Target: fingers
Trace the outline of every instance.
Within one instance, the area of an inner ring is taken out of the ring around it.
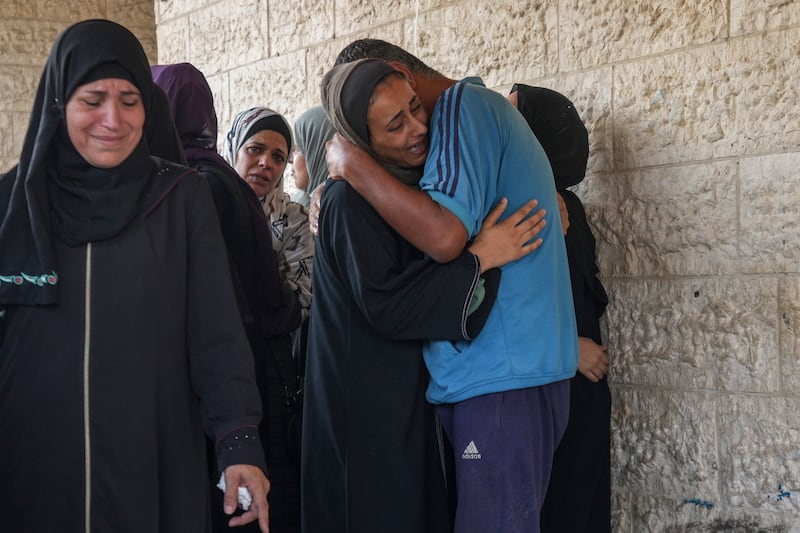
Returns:
[[[510,224],[517,225],[521,223],[535,208],[538,204],[538,200],[532,199],[526,203],[509,216],[506,222]]]
[[[264,533],[268,533],[269,529],[268,520],[268,511],[263,512],[254,506],[247,511],[231,519],[228,523],[229,527],[243,526],[252,522],[258,520],[260,530]]]
[[[523,230],[523,237],[525,243],[537,235],[546,225],[546,221],[544,218],[547,210],[541,209],[532,216],[521,223],[518,227],[519,229]]]
[[[238,484],[229,481],[226,474],[226,486],[224,494],[223,507],[225,514],[230,515],[234,513],[238,505]]]
[[[540,238],[527,245],[525,245],[521,248],[522,252],[522,257],[534,251],[540,247],[544,239]]]
[[[586,370],[580,369],[579,368],[580,373],[585,377],[592,382],[596,383],[598,382],[600,378],[598,378],[595,374],[593,369]]]
[[[489,226],[494,225],[505,210],[508,204],[508,201],[505,197],[500,199],[496,206],[491,210],[484,220],[484,226]]]

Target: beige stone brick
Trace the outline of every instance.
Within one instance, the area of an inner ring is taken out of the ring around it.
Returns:
[[[448,3],[441,0],[386,0],[381,2],[358,0],[334,0],[335,12],[336,35],[345,35],[373,30],[379,26],[401,20],[408,20],[412,22],[418,14],[422,15],[427,11]]]
[[[158,63],[163,64],[168,64],[184,62],[193,62],[197,60],[189,54],[189,18],[186,16],[170,20],[157,26],[158,56]]]
[[[32,0],[36,2],[38,19],[43,20],[66,23],[68,24],[87,19],[98,18],[108,18],[109,14],[106,8],[106,0],[76,0],[72,1],[54,0]]]
[[[627,280],[609,279],[605,284],[611,302],[606,312],[612,378],[615,383],[694,389],[710,389],[746,392],[779,392],[777,292],[777,280],[766,278],[722,279],[702,278],[698,279],[653,280],[645,279]]]
[[[4,112],[9,111],[13,111],[30,112],[32,107],[36,88],[38,84],[42,71],[41,67],[8,66],[0,65],[0,111]]]
[[[2,19],[0,23],[0,65],[29,65],[41,68],[46,61],[53,43],[64,27],[63,23],[40,21],[27,21],[23,24],[14,20]]]
[[[15,164],[19,158],[23,147],[24,139],[28,129],[30,120],[30,112],[14,112],[9,114],[11,115],[14,135],[13,141],[10,145],[10,150],[9,154],[13,157]]]
[[[731,35],[737,35],[775,29],[800,24],[800,2],[783,0],[731,0],[730,4],[731,22]]]
[[[601,2],[588,2],[581,0],[568,0],[559,3],[560,65],[561,70],[572,70],[600,65],[715,41],[726,37],[727,27],[727,2],[720,0],[613,0]]]
[[[309,48],[306,57],[306,79],[305,108],[318,104],[320,100],[320,83],[323,76],[334,64],[336,58],[343,48],[355,40],[365,38],[375,38],[380,39],[403,46],[403,23],[396,23],[378,28],[370,32],[358,33],[327,41],[321,44]]]
[[[2,8],[4,20],[17,19],[32,19],[36,18],[36,3],[30,0],[3,0]]]
[[[731,162],[658,168],[635,172],[588,176],[579,191],[598,242],[599,267],[605,276],[695,275],[731,273],[735,271],[738,252],[736,237],[736,165]]]
[[[168,22],[175,18],[183,16],[214,4],[224,4],[226,5],[235,3],[238,0],[154,0],[154,12],[157,25]]]
[[[800,232],[800,219],[797,214],[800,201],[800,152],[743,159],[740,164],[741,200],[739,209],[741,240],[741,259],[743,272],[762,273],[800,272],[800,250],[797,245]]]
[[[555,73],[557,61],[557,7],[550,3],[525,4],[509,3],[501,5],[477,2],[464,3],[425,13],[419,17],[416,29],[410,21],[405,24],[405,48],[445,75],[456,79],[473,75],[481,76],[486,84],[491,87],[512,81],[541,78]]]
[[[192,13],[190,17],[189,44],[190,60],[207,75],[211,75],[253,63],[268,56],[267,14],[264,0],[243,0],[235,2],[218,3]]]
[[[269,34],[271,55],[279,55],[334,38],[334,15],[333,0],[299,0],[295,2],[269,2],[269,19],[270,29]]]
[[[132,28],[147,28],[150,35],[154,35],[155,31],[154,4],[160,3],[160,0],[156,0],[149,2],[141,0],[107,0],[108,19],[109,18],[127,27]]]
[[[800,396],[800,277],[796,276],[781,278],[779,285],[779,303],[781,358],[781,377],[783,384],[783,392],[788,395]]]
[[[570,73],[552,78],[528,81],[522,79],[512,80],[534,86],[547,87],[563,94],[571,100],[587,128],[589,135],[590,149],[587,172],[604,172],[612,169],[613,153],[612,94],[612,68],[604,68],[581,72],[580,74]],[[502,94],[508,94],[511,87],[503,87]]]
[[[15,146],[15,141],[13,119],[13,114],[9,113],[0,113],[0,158],[10,159],[20,152],[14,150]],[[4,167],[0,167],[1,172]]]
[[[800,477],[800,452],[797,445],[800,440],[800,398],[774,398],[738,395],[724,396],[718,404],[719,416],[720,467],[722,495],[731,505],[784,513],[789,512],[795,515],[800,511],[800,500],[795,497],[780,497],[779,487],[792,491]]]
[[[788,30],[779,34],[770,34],[735,40],[726,45],[716,45],[615,66],[614,95],[615,159],[617,168],[631,168],[668,163],[791,150],[800,145],[800,106],[794,105],[800,98],[800,57],[796,52],[800,47],[800,30]]]
[[[17,163],[19,161],[15,158],[10,158],[0,157],[0,175],[4,174],[11,170]]]
[[[213,95],[215,111],[217,115],[218,123],[217,151],[221,152],[225,136],[232,122],[233,112],[231,108],[229,85],[229,73],[223,73],[213,76],[205,76]]]
[[[614,483],[630,491],[671,495],[699,494],[712,501],[718,501],[718,461],[716,444],[715,401],[712,393],[656,390],[622,389],[615,391],[612,418],[612,463],[615,469]],[[659,529],[638,529],[634,527],[634,531],[654,531]]]
[[[30,115],[26,112],[2,112],[0,115],[0,173],[5,171],[17,164],[22,148],[24,137],[27,131]]]
[[[301,101],[296,97],[305,89],[304,80],[292,76],[297,64],[302,60],[301,51],[291,54],[273,58],[239,68],[230,72],[229,84],[231,116],[226,118],[226,129],[230,124],[234,116],[249,107],[260,106],[269,107],[284,115],[291,124],[294,117],[298,116],[304,109]]]

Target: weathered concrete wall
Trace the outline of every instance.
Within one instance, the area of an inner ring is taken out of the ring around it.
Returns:
[[[153,0],[2,0],[0,23],[0,172],[5,172],[17,162],[28,123],[28,119],[43,66],[55,39],[60,32],[72,23],[89,18],[104,18],[113,20],[131,29],[142,42],[150,60],[155,61],[157,55],[153,5]]]
[[[341,0],[282,2],[266,0],[156,1],[160,62],[192,61],[208,75],[216,96],[223,134],[235,113],[250,105],[268,105],[293,118],[318,100],[318,81],[343,46],[358,37],[371,36],[397,42],[453,78],[475,73],[504,94],[515,80],[554,88],[570,96],[588,124],[592,143],[588,178],[578,187],[596,231],[600,265],[611,300],[606,319],[613,385],[613,470],[615,531],[790,531],[800,517],[800,244],[800,2],[772,0],[629,0],[540,2],[460,0]]]

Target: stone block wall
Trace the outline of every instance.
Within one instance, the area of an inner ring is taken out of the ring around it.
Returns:
[[[319,100],[318,83],[340,49],[355,38],[370,36],[398,43],[450,77],[480,74],[488,85],[504,93],[517,81],[558,89],[573,100],[590,129],[591,153],[587,179],[578,187],[598,239],[599,262],[611,300],[605,321],[614,401],[612,450],[614,531],[629,533],[648,531],[800,531],[800,250],[800,2],[775,0],[561,0],[550,2],[499,0],[336,0],[284,2],[269,0],[171,0],[155,2],[160,62],[191,61],[204,71],[214,87],[223,134],[235,113],[251,105],[268,105],[293,118]]]
[[[17,163],[20,154],[37,85],[52,44],[60,32],[72,23],[89,18],[103,18],[113,20],[131,29],[142,42],[150,60],[155,62],[157,55],[153,0],[2,0],[0,23],[0,172],[4,172]]]
[[[131,26],[161,63],[191,61],[206,74],[214,92],[222,135],[236,112],[253,105],[270,105],[292,120],[318,100],[318,82],[341,48],[355,38],[370,36],[397,42],[452,78],[476,73],[504,95],[515,81],[557,89],[571,98],[590,129],[591,154],[587,179],[575,189],[583,199],[598,240],[599,265],[611,300],[605,320],[614,401],[612,456],[614,530],[623,533],[727,531],[800,532],[800,190],[800,0],[556,0],[549,2],[498,0],[296,0],[90,0],[69,2],[5,0],[0,32],[0,162],[7,169],[19,153],[34,89],[51,40],[68,22],[89,16],[108,16]]]

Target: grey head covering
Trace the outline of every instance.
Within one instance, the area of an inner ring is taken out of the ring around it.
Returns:
[[[314,106],[303,113],[294,123],[294,130],[297,146],[305,158],[309,176],[309,181],[306,189],[309,193],[318,187],[328,176],[326,157],[326,143],[332,138],[335,130],[328,119],[323,106]]]
[[[388,171],[404,184],[417,186],[424,167],[403,168],[386,161],[376,154],[369,143],[365,120],[371,94],[378,83],[389,74],[397,71],[382,60],[364,59],[336,66],[325,74],[321,83],[321,94],[322,104],[332,125],[341,135],[374,158]]]

